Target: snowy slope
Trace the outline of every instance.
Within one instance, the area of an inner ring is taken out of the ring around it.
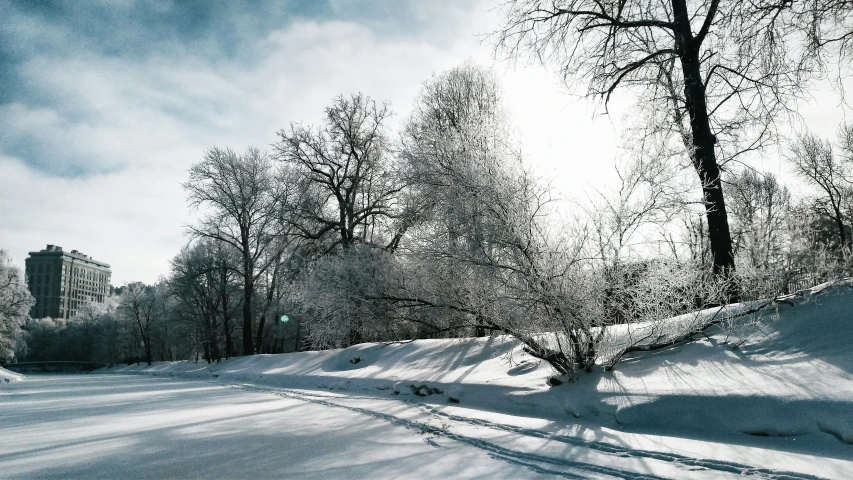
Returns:
[[[19,374],[5,369],[0,366],[0,384],[20,381],[24,379],[24,375]]]
[[[701,339],[671,348],[630,354],[613,371],[582,374],[578,382],[551,388],[544,383],[551,374],[550,368],[522,352],[517,343],[507,338],[424,340],[392,345],[364,344],[343,350],[243,357],[217,364],[181,362],[107,369],[111,373],[133,373],[217,379],[228,383],[247,383],[285,388],[342,390],[377,396],[423,396],[423,401],[515,415],[599,425],[624,431],[653,433],[747,445],[761,445],[792,452],[804,452],[838,458],[853,458],[853,291],[848,284],[817,288],[788,298],[776,308],[764,311],[760,328],[750,341],[735,349],[723,343],[727,335],[720,329],[712,328]]]
[[[760,329],[751,340],[738,348],[721,345],[724,335],[718,330],[708,332],[710,337],[669,350],[639,354],[621,363],[616,372],[582,380],[579,390],[583,392],[575,402],[579,414],[591,407],[614,414],[618,423],[633,430],[681,433],[687,432],[738,433],[756,436],[781,437],[793,447],[796,440],[826,440],[831,438],[849,448],[853,443],[853,293],[847,285],[812,289],[802,295],[789,297],[778,309],[765,312]]]

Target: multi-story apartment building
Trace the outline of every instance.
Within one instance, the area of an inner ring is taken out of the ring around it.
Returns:
[[[36,300],[31,312],[31,318],[71,318],[82,305],[91,302],[103,302],[110,292],[111,269],[110,265],[96,260],[75,250],[64,252],[60,246],[48,245],[46,249],[36,252],[29,252],[29,256],[26,260],[26,278],[29,290]]]

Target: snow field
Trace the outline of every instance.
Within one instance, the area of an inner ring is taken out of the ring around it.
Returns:
[[[549,473],[529,468],[522,463],[493,458],[488,451],[427,434],[407,424],[299,399],[225,386],[208,381],[193,381],[119,375],[34,375],[6,390],[0,390],[0,431],[11,440],[0,445],[0,475],[3,479],[32,478],[230,478],[297,478],[326,480],[332,478],[555,478]],[[586,478],[562,470],[553,471],[569,478]],[[454,448],[441,448],[445,443],[452,443]]]
[[[754,449],[752,462],[764,468],[786,469],[831,478],[848,478],[853,468],[853,382],[853,292],[848,284],[820,287],[788,297],[761,312],[748,341],[733,349],[723,327],[712,327],[694,341],[659,350],[630,353],[611,372],[582,373],[577,383],[548,388],[545,381],[553,374],[548,366],[525,354],[516,342],[506,337],[430,340],[391,344],[362,344],[342,350],[242,357],[216,364],[181,362],[107,369],[111,373],[142,373],[151,375],[209,379],[232,384],[250,384],[267,388],[324,390],[374,398],[394,398],[442,409],[461,408],[491,416],[502,414],[597,430],[608,429],[621,438],[629,433],[663,435],[683,442],[696,441],[713,451],[725,444]],[[752,308],[748,305],[730,307],[734,311]]]

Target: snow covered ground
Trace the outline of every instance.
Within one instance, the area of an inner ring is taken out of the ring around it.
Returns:
[[[456,477],[543,478],[519,462],[497,460],[484,450],[464,444],[443,448],[450,440],[425,433],[404,422],[394,422],[342,408],[333,408],[301,399],[227,387],[206,382],[103,375],[58,376],[36,375],[8,390],[2,390],[0,425],[4,440],[0,445],[0,476],[4,478],[388,478],[419,476],[426,478]]]
[[[145,424],[190,408],[179,392],[212,389],[221,400],[205,407],[220,411],[227,426],[231,394],[259,395],[309,404],[301,421],[311,422],[341,414],[359,414],[366,425],[378,421],[396,429],[387,434],[379,425],[368,441],[377,441],[376,434],[400,439],[401,448],[425,445],[459,460],[466,469],[452,470],[453,460],[417,475],[419,462],[401,454],[411,462],[381,467],[404,477],[427,476],[527,478],[539,474],[583,478],[610,477],[717,478],[727,475],[753,475],[763,478],[853,478],[853,289],[843,284],[792,295],[776,308],[766,310],[747,342],[735,348],[724,342],[733,338],[721,329],[711,329],[699,340],[664,349],[630,354],[613,371],[582,374],[578,383],[547,387],[550,368],[523,353],[517,343],[507,338],[429,340],[387,345],[359,345],[344,350],[244,357],[217,364],[182,362],[113,368],[104,373],[143,373],[148,378],[130,377],[126,383],[154,381],[170,387],[160,403],[146,410]],[[10,391],[21,395],[51,378],[77,378],[86,391],[94,390],[84,382],[98,382],[98,375],[78,377],[33,377],[0,391],[0,427],[5,432]],[[133,394],[108,394],[116,400],[92,400],[115,405],[115,426],[122,429],[118,405],[151,393],[143,382]],[[262,431],[281,429],[290,421],[258,413]],[[243,433],[208,429],[204,432],[230,444]],[[462,460],[478,453],[485,463],[474,468]],[[38,451],[35,433],[29,450],[19,452],[22,468],[29,451]],[[38,425],[33,431],[61,431],[65,425]],[[325,476],[345,476],[344,462]],[[322,436],[332,426],[319,420],[317,434]],[[9,465],[0,445],[0,472]],[[414,457],[432,463],[431,454],[417,452]],[[208,383],[179,383],[177,379],[205,379]],[[359,430],[361,422],[354,416],[349,429]],[[372,458],[371,453],[360,453],[351,460]],[[290,440],[269,439],[286,446]],[[43,402],[53,402],[50,392]]]

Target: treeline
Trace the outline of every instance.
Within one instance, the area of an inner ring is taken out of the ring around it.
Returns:
[[[853,200],[853,126],[842,126],[834,144],[807,134],[787,146],[788,159],[815,194],[796,197],[772,174],[747,168],[729,169],[723,176],[737,269],[723,275],[715,274],[704,203],[691,192],[702,191],[679,166],[679,157],[628,153],[619,163],[616,188],[596,193],[583,202],[561,200],[526,164],[493,72],[467,63],[427,80],[399,130],[389,131],[390,107],[360,93],[334,99],[320,125],[293,123],[280,131],[272,152],[211,147],[191,168],[185,188],[201,219],[189,228],[192,241],[173,258],[171,272],[155,285],[129,284],[103,305],[89,305],[71,320],[44,319],[24,321],[17,348],[18,358],[83,360],[110,363],[188,359],[212,361],[233,356],[339,347],[357,343],[504,333],[524,343],[529,353],[550,363],[558,372],[571,375],[601,360],[608,325],[656,320],[729,301],[772,297],[850,274]]]

